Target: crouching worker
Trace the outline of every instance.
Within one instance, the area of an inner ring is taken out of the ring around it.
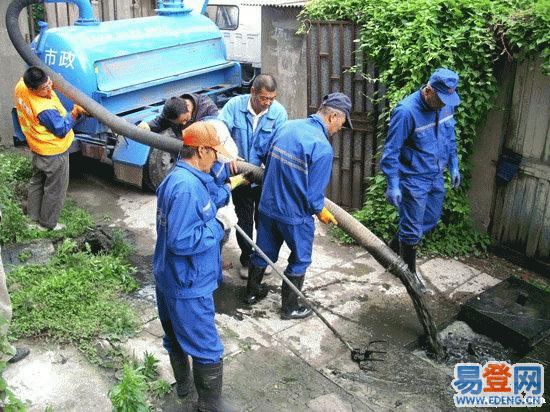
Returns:
[[[219,154],[231,157],[218,139],[213,125],[197,121],[182,132],[183,143],[176,166],[157,188],[157,238],[153,262],[159,315],[165,334],[163,344],[168,352],[176,381],[176,389],[179,397],[185,397],[191,392],[193,381],[188,357],[192,357],[194,382],[198,395],[198,411],[231,411],[222,401],[222,360],[223,346],[215,325],[215,312],[213,294],[221,276],[221,264],[220,243],[224,235],[224,230],[233,223],[216,220],[217,207],[228,202],[230,195],[230,186],[221,183],[214,189],[215,179],[209,174]]]
[[[324,194],[331,176],[333,157],[333,150],[328,138],[339,132],[342,127],[352,128],[350,117],[351,101],[345,94],[337,92],[325,96],[317,112],[306,119],[288,121],[275,131],[267,156],[261,153],[265,166],[264,178],[259,205],[259,215],[257,245],[271,261],[276,262],[283,242],[287,244],[291,252],[285,272],[287,277],[298,290],[302,289],[306,271],[311,262],[315,226],[313,216],[315,215],[324,223],[337,223],[332,215],[324,206]],[[249,271],[245,303],[254,304],[267,295],[267,289],[261,282],[267,264],[259,254],[254,253]],[[283,281],[281,291],[282,319],[297,319],[309,317],[313,311],[308,307],[299,305],[297,294]]]

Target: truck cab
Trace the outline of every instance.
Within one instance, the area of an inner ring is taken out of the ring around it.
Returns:
[[[206,7],[206,14],[217,26],[220,30],[224,38],[229,60],[238,61],[241,65],[244,86],[250,85],[253,79],[261,70],[261,7],[258,5],[249,5],[237,0],[211,0]]]

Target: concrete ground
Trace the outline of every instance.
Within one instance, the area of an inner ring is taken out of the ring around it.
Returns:
[[[366,362],[361,367],[351,360],[350,351],[316,315],[304,320],[284,321],[279,319],[281,280],[275,272],[265,279],[271,291],[265,300],[251,307],[242,304],[245,281],[239,278],[238,247],[233,233],[223,251],[224,263],[231,266],[224,271],[225,283],[215,294],[217,310],[216,321],[225,347],[224,364],[224,397],[245,411],[280,412],[455,411],[452,384],[454,366],[433,361],[421,347],[423,331],[406,290],[397,278],[387,272],[361,247],[340,245],[327,233],[325,225],[317,224],[312,266],[306,276],[304,292],[317,306],[323,315],[353,348],[366,348],[386,352],[373,354],[378,361]],[[31,354],[19,363],[8,366],[3,375],[18,398],[30,401],[29,411],[44,411],[49,405],[57,412],[110,412],[112,408],[107,395],[113,381],[111,374],[91,364],[74,348],[40,342],[24,342],[31,347]],[[155,196],[87,175],[71,179],[70,196],[99,219],[109,213],[109,224],[127,227],[134,235],[141,265],[148,268],[154,248]],[[491,275],[454,260],[437,258],[419,262],[430,291],[427,302],[442,339],[453,335],[471,337],[480,336],[457,318],[461,305],[511,274]],[[166,352],[162,346],[162,330],[156,314],[153,282],[149,275],[140,291],[131,296],[130,300],[143,319],[141,331],[123,343],[126,353],[142,358],[145,351],[154,354],[160,361],[162,378],[174,383]],[[191,411],[193,401],[179,401],[173,392],[158,401],[157,408],[163,411]],[[547,338],[523,358],[533,362],[543,362],[548,369],[550,346]],[[277,266],[283,271],[289,251],[284,248]]]

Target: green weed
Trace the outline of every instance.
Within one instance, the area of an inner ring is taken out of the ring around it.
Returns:
[[[123,369],[123,375],[119,383],[112,388],[109,395],[113,405],[113,412],[119,412],[150,411],[153,398],[160,398],[166,395],[171,389],[170,384],[163,380],[157,379],[159,374],[158,369],[158,360],[152,355],[146,352],[142,363],[132,360],[125,363]]]
[[[14,317],[12,321],[12,333],[21,336],[46,336],[77,342],[82,339],[88,339],[101,335],[126,335],[134,330],[136,325],[135,317],[129,307],[119,301],[118,296],[122,293],[128,293],[137,289],[138,285],[132,275],[134,270],[123,258],[107,254],[94,255],[87,252],[75,252],[75,242],[66,239],[58,248],[50,264],[46,265],[27,265],[14,268],[9,274],[8,282],[11,293]]]

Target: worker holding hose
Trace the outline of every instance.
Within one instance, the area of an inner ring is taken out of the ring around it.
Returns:
[[[444,178],[444,170],[449,167],[452,187],[456,188],[460,185],[461,179],[455,132],[454,108],[461,102],[456,92],[459,77],[454,71],[444,68],[439,68],[433,72],[427,84],[398,103],[392,113],[380,165],[387,181],[386,197],[389,203],[399,208],[399,229],[389,246],[401,256],[412,273],[416,275],[416,248],[424,235],[435,228],[440,218],[445,197]]]
[[[257,245],[271,261],[276,262],[283,242],[290,248],[291,253],[284,273],[298,290],[302,289],[306,271],[310,264],[314,237],[314,214],[324,223],[337,223],[332,215],[324,206],[324,194],[331,176],[333,157],[333,149],[328,139],[343,127],[352,128],[350,117],[351,103],[349,97],[342,93],[333,93],[324,97],[317,113],[305,119],[289,121],[281,126],[275,133],[267,153],[259,153],[266,166],[259,206]],[[253,304],[267,295],[267,289],[261,284],[267,264],[258,253],[254,253],[251,263],[247,285],[245,303]],[[313,312],[309,307],[299,305],[297,294],[283,281],[281,295],[282,310],[281,319],[298,319],[310,316]]]

